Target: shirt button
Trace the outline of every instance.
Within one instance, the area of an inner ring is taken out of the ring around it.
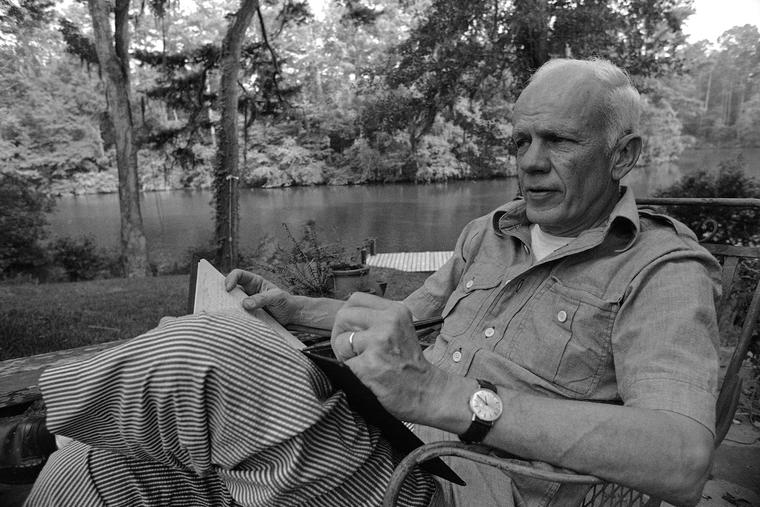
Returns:
[[[460,362],[462,358],[462,354],[461,351],[456,350],[452,355],[452,360],[456,363]]]
[[[492,327],[490,327],[486,329],[484,333],[485,337],[488,338],[492,337],[495,333],[495,329]]]
[[[557,320],[562,323],[564,323],[567,319],[567,315],[566,311],[562,310],[560,310],[557,315]]]
[[[470,289],[473,285],[473,280],[468,280],[465,285],[466,289]]]

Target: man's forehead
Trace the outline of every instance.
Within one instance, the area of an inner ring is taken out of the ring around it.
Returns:
[[[526,122],[551,123],[560,126],[564,124],[568,127],[581,127],[581,124],[594,123],[598,121],[605,92],[605,85],[589,72],[575,72],[571,69],[560,68],[551,70],[538,76],[519,96],[514,109],[515,126]]]
[[[569,61],[563,64],[539,70],[525,89],[523,93],[527,92],[532,89],[540,89],[546,87],[554,89],[562,89],[571,90],[579,87],[588,88],[603,88],[604,84],[595,71],[584,62],[578,61]]]

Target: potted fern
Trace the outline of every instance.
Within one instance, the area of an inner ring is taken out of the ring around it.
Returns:
[[[271,265],[276,271],[291,287],[294,293],[317,297],[332,297],[343,299],[357,291],[370,291],[369,267],[351,254],[345,246],[339,243],[326,243],[320,239],[315,222],[311,220],[305,224],[300,238],[295,236],[287,224],[282,223],[290,243],[289,248],[283,248],[278,244]]]

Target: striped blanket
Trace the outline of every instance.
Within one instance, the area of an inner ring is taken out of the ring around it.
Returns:
[[[78,441],[55,453],[35,485],[28,505],[49,505],[51,497],[67,495],[73,505],[125,505],[368,506],[379,505],[398,457],[376,429],[350,410],[342,392],[334,390],[322,372],[257,319],[218,313],[186,316],[164,322],[159,327],[124,344],[83,361],[51,369],[42,376],[40,384],[47,405],[49,430]],[[418,470],[406,482],[401,500],[407,506],[427,505],[435,488],[433,478]]]

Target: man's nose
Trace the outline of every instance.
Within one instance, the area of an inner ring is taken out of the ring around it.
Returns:
[[[544,143],[539,140],[533,140],[528,146],[526,150],[518,160],[518,168],[523,171],[528,172],[547,172],[551,167],[549,158],[549,154]]]

